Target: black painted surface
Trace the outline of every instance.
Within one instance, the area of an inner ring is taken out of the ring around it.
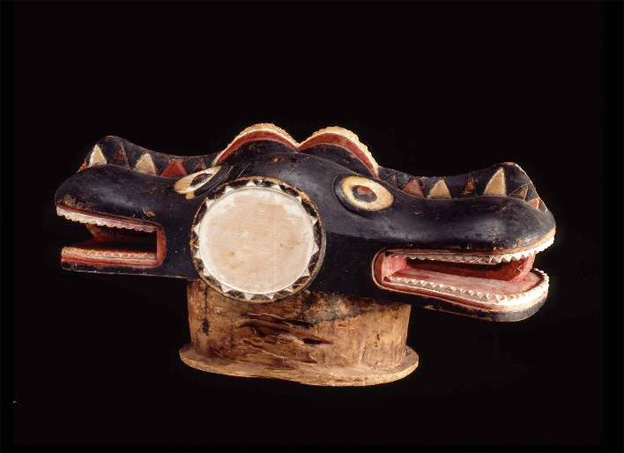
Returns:
[[[267,141],[245,145],[240,154],[222,163],[226,176],[213,185],[213,191],[239,177],[260,176],[284,181],[305,193],[317,207],[328,238],[323,268],[309,288],[379,299],[394,300],[418,304],[424,301],[418,297],[408,297],[381,290],[372,282],[371,273],[373,258],[379,252],[388,248],[439,249],[466,251],[505,249],[529,245],[539,240],[556,226],[551,212],[537,210],[525,202],[511,197],[482,196],[485,185],[497,168],[447,178],[450,188],[463,188],[468,178],[476,178],[478,191],[470,198],[429,199],[412,196],[392,186],[387,186],[393,197],[393,202],[388,208],[378,211],[350,210],[340,200],[341,194],[335,183],[345,176],[356,173],[346,167],[326,158],[324,154],[283,152],[282,145]],[[194,217],[202,201],[213,193],[210,189],[189,200],[174,191],[172,179],[145,174],[115,165],[104,165],[87,168],[68,178],[55,193],[56,204],[62,204],[66,197],[76,201],[79,208],[92,212],[154,222],[163,227],[166,239],[166,256],[161,266],[151,269],[89,268],[85,266],[68,266],[77,270],[83,268],[108,273],[121,273],[179,277],[191,279],[199,278],[191,263],[190,234]],[[508,193],[523,185],[532,183],[516,166],[508,165],[504,168],[509,176]]]

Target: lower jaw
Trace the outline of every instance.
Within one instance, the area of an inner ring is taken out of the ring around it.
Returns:
[[[94,243],[92,244],[80,244],[64,247],[61,252],[61,262],[64,264],[78,264],[97,267],[116,267],[149,268],[158,267],[161,261],[159,260],[156,252],[107,247],[103,244]]]

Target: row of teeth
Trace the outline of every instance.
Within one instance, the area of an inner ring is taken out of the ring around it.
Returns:
[[[509,254],[499,255],[477,255],[455,254],[438,254],[414,253],[404,253],[390,252],[389,257],[406,257],[411,259],[450,262],[454,262],[472,264],[499,264],[505,262],[519,261],[530,257],[548,248],[554,242],[554,236],[547,241],[531,249]]]
[[[113,228],[124,229],[128,229],[141,232],[156,232],[156,226],[130,223],[125,221],[108,218],[97,217],[74,211],[67,210],[57,206],[57,215],[64,217],[68,220],[85,224],[90,224]]]
[[[71,255],[77,257],[105,258],[126,259],[130,258],[135,259],[142,259],[151,260],[155,258],[155,253],[151,252],[127,251],[102,250],[94,249],[87,249],[69,246],[62,249],[62,255],[65,256]]]
[[[450,295],[461,296],[462,298],[482,302],[498,303],[508,305],[520,305],[526,302],[533,301],[539,299],[541,295],[545,294],[548,288],[549,277],[546,273],[538,269],[532,269],[539,274],[542,278],[539,284],[525,292],[514,294],[495,294],[456,287],[451,285],[447,285],[424,280],[391,276],[387,278],[390,282],[423,288],[429,291],[443,295]]]

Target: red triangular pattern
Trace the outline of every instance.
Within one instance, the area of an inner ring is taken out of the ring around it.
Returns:
[[[173,178],[188,175],[180,159],[173,159],[161,174],[160,176],[163,177]]]
[[[113,159],[113,163],[122,166],[129,166],[128,160],[127,156],[123,147],[121,144],[114,154]]]
[[[417,178],[413,178],[404,186],[402,190],[407,193],[422,198],[424,195],[422,189],[421,181]]]

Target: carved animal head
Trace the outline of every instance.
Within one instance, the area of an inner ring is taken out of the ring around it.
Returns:
[[[301,290],[334,292],[376,299],[412,303],[434,309],[500,321],[524,319],[538,310],[548,294],[548,275],[532,267],[535,255],[553,243],[556,223],[524,171],[515,163],[502,163],[483,170],[447,177],[417,177],[379,166],[355,134],[337,126],[321,130],[300,143],[272,124],[258,124],[244,130],[221,152],[204,156],[182,157],[153,152],[116,137],[105,137],[93,147],[80,170],[61,185],[55,196],[58,215],[85,224],[92,236],[89,241],[63,248],[60,259],[64,268],[79,271],[132,274],[201,279],[216,291],[248,303],[276,302]]]

